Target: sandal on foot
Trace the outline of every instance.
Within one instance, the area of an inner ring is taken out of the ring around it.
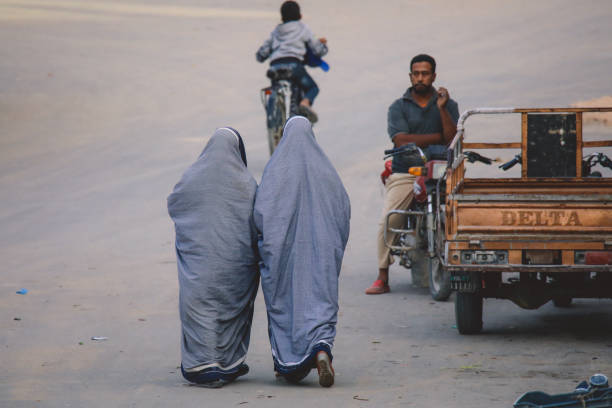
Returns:
[[[382,294],[386,293],[390,291],[390,288],[388,284],[379,279],[378,279],[364,292],[367,294]]]
[[[334,378],[335,374],[328,354],[324,351],[319,351],[316,356],[316,365],[319,377],[319,384],[323,387],[331,387],[334,383]]]

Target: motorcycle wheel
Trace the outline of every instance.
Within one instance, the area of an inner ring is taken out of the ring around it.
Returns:
[[[437,301],[445,301],[449,298],[451,291],[450,274],[442,268],[439,258],[437,256],[429,259],[429,288],[432,298]]]
[[[414,249],[411,254],[411,266],[410,268],[412,281],[412,285],[416,287],[423,288],[427,288],[429,285],[429,257],[427,251]]]

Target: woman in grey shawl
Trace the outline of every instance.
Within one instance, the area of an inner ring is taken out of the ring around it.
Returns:
[[[326,388],[334,383],[331,351],[335,337],[338,307],[338,279],[345,247],[349,236],[350,202],[342,183],[333,166],[315,140],[310,122],[305,117],[295,116],[287,122],[280,142],[265,169],[257,193],[254,210],[255,223],[260,234],[258,243],[261,259],[261,281],[267,309],[270,339],[275,370],[291,382],[301,381],[315,366],[319,373],[319,383]]]
[[[181,367],[184,378],[192,382],[212,387],[219,387],[248,372],[248,366],[244,363],[249,344],[254,301],[259,283],[257,245],[257,235],[252,216],[257,183],[246,168],[246,157],[242,140],[238,132],[230,128],[220,128],[213,135],[195,163],[186,171],[168,198],[168,211],[175,225],[179,288],[179,310],[182,326],[182,362]]]

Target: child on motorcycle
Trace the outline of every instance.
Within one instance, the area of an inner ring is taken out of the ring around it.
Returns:
[[[318,86],[307,72],[304,66],[304,59],[308,50],[318,57],[325,55],[328,51],[326,38],[316,39],[311,31],[301,20],[300,6],[294,1],[285,1],[282,5],[280,10],[283,23],[278,25],[256,53],[256,61],[263,62],[269,58],[272,66],[282,65],[291,70],[293,74],[292,79],[304,90],[304,97],[300,102],[298,109],[300,114],[306,117],[313,123],[317,121],[317,115],[311,108],[315,98],[319,91]]]

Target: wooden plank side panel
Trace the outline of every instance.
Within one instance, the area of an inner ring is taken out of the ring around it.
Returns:
[[[612,227],[606,226],[558,226],[550,226],[545,229],[540,225],[538,229],[534,226],[520,226],[522,227],[490,225],[492,226],[482,225],[477,226],[471,225],[466,225],[462,223],[457,230],[458,234],[481,233],[495,234],[500,233],[513,233],[517,234],[517,240],[520,233],[526,233],[533,234],[538,233],[544,236],[548,239],[553,239],[557,233],[577,233],[602,234],[608,235],[612,233]]]
[[[521,135],[521,146],[522,162],[521,175],[522,179],[527,179],[527,169],[528,165],[527,156],[527,145],[528,123],[528,117],[527,113],[522,113],[521,118],[521,124],[522,128]]]
[[[459,203],[456,210],[457,233],[494,233],[539,234],[549,235],[554,240],[554,234],[571,233],[608,234],[612,232],[612,204],[588,203],[494,203],[482,202],[477,204],[469,203]]]
[[[570,250],[563,250],[562,253],[562,264],[565,265],[572,265],[575,263],[574,260],[574,251]]]
[[[458,222],[457,217],[457,201],[453,201],[452,212],[453,210],[453,217],[451,225],[452,225],[452,230],[451,230],[449,235],[454,237],[457,233]]]
[[[603,195],[612,193],[612,178],[585,178],[583,179],[549,179],[544,182],[537,179],[466,179],[461,191],[462,194],[567,194],[584,194]]]
[[[594,148],[599,147],[612,147],[612,140],[608,140],[610,141],[583,141],[583,147],[587,148],[588,147]]]
[[[469,143],[465,142],[463,145],[464,149],[482,149],[511,148],[515,148],[520,149],[523,145],[519,142],[499,143],[475,143],[477,142]]]
[[[523,263],[522,258],[522,250],[509,250],[508,253],[508,263],[513,264],[521,264]]]
[[[582,160],[583,156],[582,135],[582,112],[577,112],[576,115],[576,125],[575,123],[576,129],[576,177],[578,178],[582,177]]]
[[[478,185],[493,186],[534,186],[538,185],[543,187],[552,186],[560,186],[589,185],[593,186],[608,185],[612,186],[612,178],[591,178],[577,179],[573,178],[537,179],[522,180],[514,178],[501,178],[497,179],[485,178],[470,178],[466,180],[466,186],[480,186]]]
[[[575,250],[603,250],[605,246],[600,242],[587,242],[578,240],[572,241],[562,241],[564,242],[544,241],[482,241],[479,250],[502,250],[517,251],[520,255],[520,251],[529,249],[532,250],[560,250],[572,252]],[[453,241],[449,243],[449,250],[473,250],[474,248],[470,247],[468,241]],[[511,263],[521,263],[520,259],[516,262],[509,261]]]
[[[566,113],[589,112],[612,112],[612,107],[586,107],[584,108],[578,107],[574,108],[519,108],[515,109],[515,112],[522,113],[555,113],[553,112],[562,113]]]

